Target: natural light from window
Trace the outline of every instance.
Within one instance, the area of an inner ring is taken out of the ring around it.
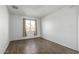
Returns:
[[[26,31],[35,31],[35,20],[27,20],[26,19],[25,24]]]

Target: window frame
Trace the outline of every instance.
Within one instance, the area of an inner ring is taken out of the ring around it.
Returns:
[[[37,35],[37,20],[35,19],[29,19],[23,18],[23,35],[24,37],[27,36],[27,32],[34,32],[34,35]],[[25,24],[26,20],[30,20],[30,31],[26,31],[25,25],[26,26]],[[35,21],[35,31],[31,31],[31,21]]]

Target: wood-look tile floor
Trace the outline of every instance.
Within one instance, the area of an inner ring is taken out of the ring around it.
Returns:
[[[69,48],[65,47],[53,42],[40,38],[37,38],[33,39],[27,39],[23,40],[11,41],[5,53],[6,54],[78,54],[78,52]]]

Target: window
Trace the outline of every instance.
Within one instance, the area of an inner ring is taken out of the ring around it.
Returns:
[[[31,31],[36,31],[36,29],[35,24],[36,26],[35,21],[32,20],[31,23]]]
[[[25,25],[26,31],[35,31],[35,20],[25,20]]]
[[[23,21],[23,35],[24,37],[27,36],[27,32],[34,32],[34,35],[37,35],[37,20],[29,20],[24,18]]]

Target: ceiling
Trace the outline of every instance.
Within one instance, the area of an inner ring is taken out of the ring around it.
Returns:
[[[8,7],[9,11],[11,14],[15,14],[24,16],[28,16],[37,17],[41,18],[51,13],[52,11],[52,13],[61,8],[65,6],[61,5],[14,5],[18,7],[18,9],[16,9],[12,8],[12,5],[9,5]]]

